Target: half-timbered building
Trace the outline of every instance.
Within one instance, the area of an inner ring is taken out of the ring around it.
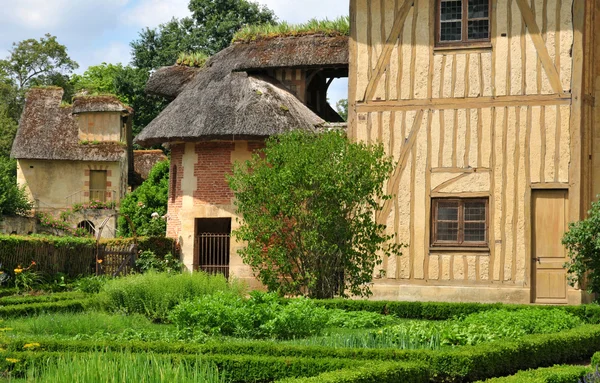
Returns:
[[[395,233],[397,242],[407,244],[402,256],[384,259],[373,287],[376,298],[415,300],[512,302],[517,303],[582,303],[589,298],[582,290],[568,286],[564,264],[567,255],[560,241],[568,223],[582,219],[594,196],[600,192],[600,146],[594,142],[600,137],[597,121],[600,116],[595,101],[600,54],[593,47],[598,33],[597,4],[588,0],[351,0],[350,70],[349,74],[350,134],[356,140],[382,144],[398,163],[386,187],[395,197],[387,202],[377,219]]]

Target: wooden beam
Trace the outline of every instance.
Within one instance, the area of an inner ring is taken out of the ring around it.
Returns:
[[[571,105],[571,95],[549,94],[551,95],[519,95],[488,97],[448,98],[419,99],[390,101],[374,101],[357,103],[356,108],[358,113],[365,113],[385,111],[405,111],[425,109],[437,110],[456,109],[471,109],[499,107],[533,106],[556,105]]]
[[[550,82],[552,88],[555,93],[564,94],[564,92],[560,78],[560,76],[549,54],[534,15],[526,0],[516,0],[518,6],[521,12],[522,17],[531,37],[539,58]]]
[[[385,223],[391,211],[392,203],[398,192],[400,179],[405,169],[410,152],[415,143],[422,124],[423,110],[419,110],[415,117],[411,131],[404,146],[402,147],[398,163],[393,173],[388,182],[387,189],[388,193],[392,195],[392,199],[386,200],[382,209],[377,215],[377,221],[380,225]]]
[[[399,9],[397,14],[390,34],[387,39],[380,56],[373,71],[365,92],[363,99],[364,100],[372,99],[377,88],[378,83],[386,69],[390,60],[393,49],[398,40],[404,26],[405,21],[414,2],[414,0],[405,0],[403,5]]]

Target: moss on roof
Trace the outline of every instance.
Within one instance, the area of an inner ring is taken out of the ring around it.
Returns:
[[[341,17],[333,20],[326,19],[324,20],[312,19],[305,23],[295,25],[284,22],[275,24],[250,25],[243,28],[234,35],[233,42],[249,42],[259,40],[269,39],[279,37],[291,37],[318,34],[328,36],[349,36],[350,32],[350,22],[349,17]]]
[[[198,68],[203,68],[210,57],[203,53],[200,52],[196,53],[180,53],[178,58],[176,64],[182,66],[186,66]]]

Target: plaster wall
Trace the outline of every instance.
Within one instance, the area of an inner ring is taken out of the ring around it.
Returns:
[[[122,134],[123,126],[120,112],[95,112],[93,113],[83,113],[76,115],[77,122],[79,129],[79,141],[118,142],[123,140]]]
[[[115,202],[119,202],[122,195],[122,186],[127,184],[127,179],[122,177],[122,173],[127,174],[126,170],[123,173],[123,166],[126,169],[126,163],[109,162],[66,161],[52,160],[31,160],[19,159],[17,165],[17,181],[20,186],[24,186],[30,198],[36,202],[36,206],[41,209],[65,209],[76,203],[89,202],[89,181],[90,170],[107,170],[107,190],[116,190]]]

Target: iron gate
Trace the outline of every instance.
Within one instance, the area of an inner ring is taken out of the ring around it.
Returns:
[[[196,262],[199,270],[212,274],[222,274],[229,279],[230,246],[230,234],[216,233],[199,233],[195,239]]]

